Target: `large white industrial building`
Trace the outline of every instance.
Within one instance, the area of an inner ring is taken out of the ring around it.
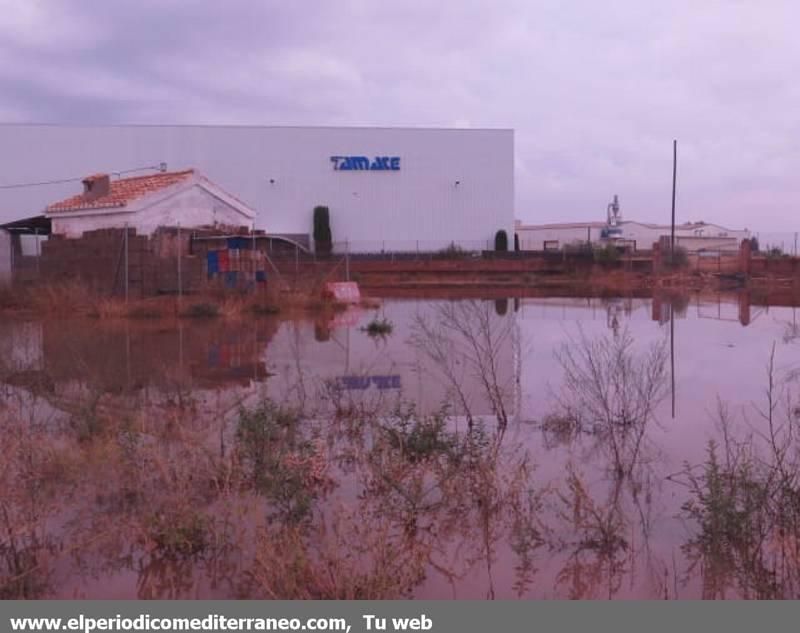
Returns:
[[[530,250],[537,251],[556,250],[588,243],[599,245],[610,242],[636,250],[648,250],[663,237],[671,236],[671,225],[662,225],[632,221],[620,221],[612,227],[606,222],[581,222],[528,225],[517,223],[515,230],[520,250]],[[737,250],[742,240],[749,239],[751,235],[748,230],[731,229],[719,225],[702,222],[689,222],[675,225],[676,238],[691,251],[704,248],[718,250]],[[616,229],[615,233],[610,233],[610,229]]]
[[[194,126],[77,126],[0,124],[0,223],[43,213],[48,205],[81,192],[81,180],[91,174],[110,174],[112,179],[157,172],[159,168],[175,171],[194,169],[256,211],[255,227],[273,235],[312,236],[314,206],[329,207],[334,250],[355,252],[389,250],[437,250],[455,244],[466,249],[492,248],[496,231],[504,229],[511,238],[514,228],[513,130],[474,129]]]

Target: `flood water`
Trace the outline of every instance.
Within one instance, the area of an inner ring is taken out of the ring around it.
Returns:
[[[558,298],[491,300],[384,300],[378,309],[353,308],[328,320],[282,321],[272,317],[237,319],[3,321],[0,325],[0,477],[0,598],[398,598],[457,599],[797,598],[800,593],[800,336],[797,308],[761,305],[740,294],[648,298]],[[391,331],[369,331],[369,323],[391,324]]]

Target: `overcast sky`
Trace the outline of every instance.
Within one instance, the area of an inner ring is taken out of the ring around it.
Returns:
[[[800,35],[800,3],[788,1],[629,1],[567,0],[471,1],[287,0],[186,2],[182,0],[0,0],[0,120],[14,122],[83,123],[190,123],[498,127],[515,129],[517,216],[526,221],[602,220],[613,193],[619,194],[625,219],[669,222],[673,139],[678,139],[678,219],[715,221],[739,229],[800,231]]]

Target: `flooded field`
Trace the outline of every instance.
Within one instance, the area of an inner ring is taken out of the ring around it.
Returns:
[[[280,321],[274,318],[2,321],[0,327],[0,598],[575,598],[796,598],[800,596],[800,330],[796,308],[754,305],[744,296],[732,294],[629,299],[387,300],[377,309],[353,308],[330,320]]]

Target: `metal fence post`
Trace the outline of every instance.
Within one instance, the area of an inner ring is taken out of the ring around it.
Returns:
[[[349,240],[347,240],[345,246],[345,260],[346,278],[347,283],[350,281],[349,262]]]
[[[181,252],[182,248],[181,237],[181,231],[180,222],[178,222],[177,227],[177,242],[178,246],[177,257],[177,265],[178,287],[178,298],[180,302],[182,298],[182,271]]]
[[[40,277],[40,247],[39,240],[38,227],[35,227],[34,231],[35,233],[36,258],[36,266],[37,278]]]
[[[124,261],[125,277],[124,275],[125,283],[125,300],[127,304],[129,297],[129,278],[128,261],[129,257],[128,248],[128,223],[126,222],[124,226]]]

